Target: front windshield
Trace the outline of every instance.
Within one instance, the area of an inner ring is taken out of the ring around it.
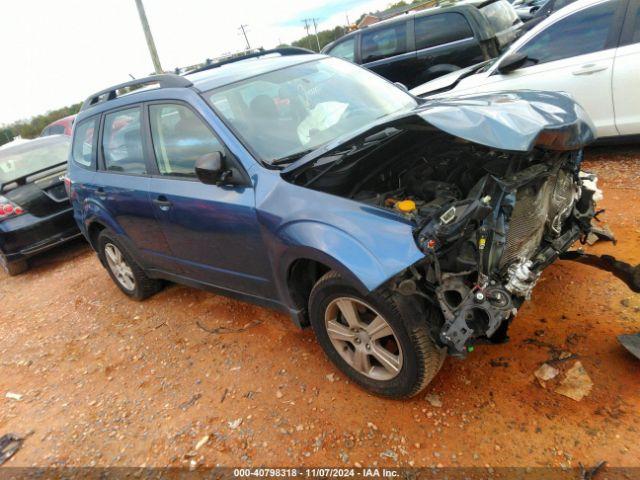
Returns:
[[[417,103],[413,97],[380,77],[350,63],[336,58],[326,58],[267,73],[207,92],[205,96],[218,114],[224,118],[263,161],[269,163],[303,154],[341,136],[357,130],[385,116],[415,107]]]
[[[70,143],[67,137],[47,137],[47,140],[38,140],[2,150],[0,150],[0,184],[6,184],[35,172],[49,168],[67,161],[70,145]]]

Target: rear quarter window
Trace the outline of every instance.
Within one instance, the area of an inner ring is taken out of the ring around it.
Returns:
[[[388,26],[366,31],[362,34],[362,59],[363,63],[374,61],[405,53],[407,52],[407,22],[399,22]]]
[[[419,50],[445,44],[464,39],[474,37],[473,31],[465,17],[459,13],[444,13],[440,14],[419,17],[415,18],[415,28],[416,48]]]
[[[96,134],[98,127],[98,116],[81,122],[76,126],[73,139],[72,152],[72,159],[75,164],[87,169],[95,169],[96,162],[95,157],[97,138]]]

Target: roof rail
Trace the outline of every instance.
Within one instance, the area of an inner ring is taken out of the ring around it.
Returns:
[[[172,88],[189,87],[193,85],[187,78],[173,74],[160,74],[147,77],[136,79],[113,86],[93,94],[85,100],[80,110],[81,111],[101,103],[112,100],[118,97],[117,92],[118,90],[131,87],[140,87],[152,84],[158,84],[160,88]]]
[[[299,47],[282,47],[267,50],[261,49],[256,52],[235,57],[233,57],[203,66],[187,73],[187,74],[196,73],[219,67],[228,64],[247,59],[260,57],[271,54],[279,54],[282,56],[288,56],[310,54],[317,54],[314,51]]]

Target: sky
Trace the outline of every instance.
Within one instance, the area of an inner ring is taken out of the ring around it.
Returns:
[[[91,94],[112,85],[150,74],[153,70],[134,0],[3,0],[0,9],[0,125],[7,124],[81,101]],[[288,43],[305,35],[302,18],[315,18],[319,19],[319,30],[345,24],[347,14],[352,23],[362,13],[385,8],[393,0],[236,0],[228,1],[206,0],[143,0],[163,69],[172,70],[176,67],[190,65],[244,48],[245,43],[239,28],[241,24],[248,25],[247,32],[251,46],[272,48],[281,43]]]

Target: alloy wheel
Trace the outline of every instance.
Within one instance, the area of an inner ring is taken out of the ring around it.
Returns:
[[[107,263],[111,271],[121,286],[130,291],[135,290],[136,285],[133,271],[126,261],[120,249],[112,243],[107,243],[104,248]]]
[[[331,301],[325,311],[325,325],[327,333],[332,344],[341,357],[353,368],[360,373],[374,380],[387,381],[397,376],[402,368],[403,356],[400,344],[390,324],[372,307],[363,301],[352,297],[340,297]]]

